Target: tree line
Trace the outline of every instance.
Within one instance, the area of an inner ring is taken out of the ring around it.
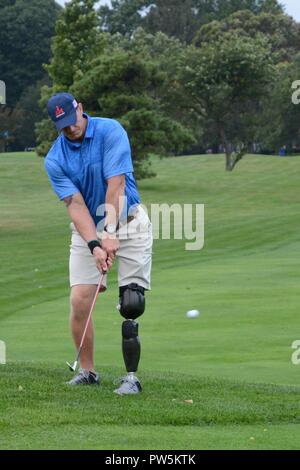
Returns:
[[[47,74],[43,67],[43,63],[49,62],[51,55],[51,40],[55,33],[55,23],[61,8],[54,0],[0,0],[0,79],[6,83],[6,106],[0,106],[0,152],[6,148],[12,150],[22,150],[26,147],[35,145],[36,138],[34,129],[35,125],[43,116],[38,104],[42,84],[51,84]]]
[[[148,157],[153,153],[160,155],[177,155],[182,153],[225,150],[226,168],[230,172],[246,153],[252,150],[277,152],[284,144],[290,152],[300,146],[299,126],[300,108],[292,103],[292,83],[300,77],[300,25],[284,13],[282,6],[275,0],[112,0],[111,6],[96,8],[96,0],[73,0],[63,9],[55,8],[52,18],[56,20],[54,35],[44,60],[39,69],[41,75],[36,78],[36,101],[41,90],[40,108],[36,126],[38,154],[45,155],[57,133],[45,113],[46,101],[53,92],[69,90],[83,103],[89,114],[118,119],[125,127],[130,137],[135,170],[138,178],[153,176]],[[7,0],[1,4],[20,5],[23,0]],[[25,98],[16,92],[15,102]],[[35,5],[35,0],[26,0],[26,4]],[[21,106],[16,105],[13,112],[18,113]],[[0,79],[1,75],[1,49],[0,45]],[[17,115],[13,120],[20,122]]]

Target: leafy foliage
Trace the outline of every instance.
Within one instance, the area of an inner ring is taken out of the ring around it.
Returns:
[[[52,57],[49,65],[45,67],[52,82],[52,86],[46,86],[42,87],[40,105],[44,113],[44,118],[36,124],[37,148],[37,153],[41,156],[45,156],[50,148],[54,139],[58,136],[51,120],[47,117],[46,108],[46,104],[49,97],[53,94],[60,91],[67,91],[76,79],[82,77],[87,70],[91,60],[97,53],[101,53],[105,42],[104,35],[99,33],[97,26],[97,15],[94,8],[95,4],[95,0],[71,0],[62,12],[55,28],[56,34],[53,40],[52,47]]]
[[[56,24],[55,31],[55,35],[52,46],[52,57],[50,63],[46,68],[57,89],[58,88],[69,88],[77,77],[81,77],[87,69],[89,62],[103,47],[103,36],[99,34],[97,26],[98,20],[94,7],[97,0],[72,0],[66,7]]]
[[[247,144],[253,138],[255,125],[249,126],[250,122],[254,121],[252,117],[258,113],[261,98],[268,93],[268,85],[272,79],[273,70],[272,59],[268,42],[262,37],[249,39],[234,32],[225,39],[217,40],[210,44],[204,43],[200,49],[189,46],[181,72],[181,81],[186,90],[190,105],[205,118],[208,128],[213,125],[217,132],[226,151],[226,169],[232,171],[237,161],[241,159],[247,148]],[[237,154],[233,156],[230,144],[235,144],[239,150]]]
[[[53,57],[47,69],[53,81],[53,87],[44,87],[41,105],[45,107],[48,97],[55,91],[70,90],[84,106],[88,113],[118,119],[127,130],[131,143],[135,172],[137,179],[153,176],[147,161],[150,153],[165,155],[178,153],[193,142],[193,133],[168,113],[165,106],[166,102],[163,91],[167,89],[169,78],[167,67],[161,68],[161,61],[151,55],[143,35],[114,42],[106,35],[98,31],[96,25],[96,14],[93,8],[95,2],[90,0],[83,1],[73,0],[67,7],[57,24],[57,33],[53,45]],[[37,127],[39,145],[38,153],[44,155],[50,147],[53,135],[49,136],[49,122],[46,118]],[[88,51],[85,55],[81,54],[81,50]],[[83,29],[89,33],[83,36]],[[169,49],[173,46],[170,40]],[[164,54],[161,49],[160,58]]]
[[[137,179],[153,176],[147,164],[148,157],[150,153],[165,155],[179,152],[188,144],[193,141],[192,134],[176,120],[172,119],[165,113],[160,101],[158,91],[169,77],[161,70],[158,63],[149,60],[145,61],[142,55],[135,52],[117,51],[115,53],[103,54],[92,63],[89,71],[83,78],[75,83],[72,88],[73,93],[82,100],[85,105],[93,114],[105,116],[117,119],[123,124],[129,135]]]
[[[53,92],[71,90],[82,103],[88,113],[118,119],[127,130],[131,142],[133,158],[137,177],[142,178],[153,175],[148,163],[149,154],[170,155],[186,151],[194,141],[203,148],[224,146],[226,153],[226,169],[231,171],[254,142],[265,143],[283,141],[294,142],[298,134],[297,125],[285,125],[283,114],[275,114],[279,128],[275,132],[268,124],[273,111],[270,99],[276,89],[278,108],[285,110],[291,119],[297,119],[298,111],[282,104],[288,102],[289,81],[299,73],[292,65],[299,51],[300,25],[283,13],[283,8],[277,0],[171,0],[167,2],[160,0],[112,0],[111,7],[105,6],[95,11],[96,0],[73,0],[66,6],[57,23],[50,64],[46,67],[53,86],[43,87],[41,103],[44,109],[48,98]],[[37,126],[40,154],[45,155],[56,133],[50,121],[45,118]]]
[[[269,99],[265,100],[264,111],[260,117],[259,136],[260,140],[264,145],[277,150],[285,144],[289,153],[297,148],[300,154],[300,103],[297,104],[300,94],[299,90],[300,68],[300,54],[295,59],[293,63],[282,63],[277,66],[276,80],[274,80],[272,90]],[[298,100],[294,102],[292,98],[295,89],[292,88],[292,84],[298,80],[298,92],[296,93]]]
[[[121,34],[130,36],[137,28],[143,24],[143,19],[142,12],[152,3],[151,0],[112,0],[110,8],[108,5],[101,6],[98,13],[99,15],[100,26],[106,31],[112,34],[120,33]]]
[[[190,43],[192,40],[196,31],[201,23],[201,19],[197,13],[194,0],[171,0],[167,2],[163,0],[157,0],[151,7],[148,13],[144,19],[143,25],[146,31],[151,33],[162,32],[171,37],[175,37],[184,42]]]
[[[169,37],[163,33],[159,32],[152,34],[145,32],[143,28],[138,28],[134,33],[131,38],[123,37],[119,35],[112,36],[110,40],[110,50],[112,51],[116,48],[139,55],[148,62],[154,62],[159,65],[160,71],[164,73],[164,80],[157,84],[155,95],[159,99],[161,107],[167,115],[192,131],[194,135],[200,136],[199,129],[199,115],[193,112],[193,109],[186,103],[185,91],[178,80],[178,71],[185,56],[186,50],[178,39]]]
[[[103,29],[113,34],[118,33],[125,35],[131,36],[138,27],[142,27],[148,32],[154,34],[157,32],[162,32],[169,36],[175,37],[184,42],[190,43],[194,37],[195,33],[202,25],[215,20],[221,20],[235,12],[242,10],[248,10],[256,14],[258,14],[264,11],[276,14],[283,13],[282,7],[277,0],[167,0],[124,0],[112,0],[111,7],[107,6],[100,7],[99,12],[100,24]]]
[[[300,40],[300,24],[295,22],[292,18],[282,14],[275,14],[268,12],[264,12],[258,15],[246,10],[242,11],[238,11],[221,21],[214,21],[201,27],[195,36],[193,43],[196,46],[200,47],[202,43],[212,43],[228,36],[235,32],[241,36],[252,38],[257,35],[261,34],[267,37],[271,45],[271,50],[277,54],[277,61],[287,60],[293,56],[299,48]]]
[[[42,66],[43,62],[47,62],[50,57],[50,42],[54,32],[55,23],[60,7],[52,0],[2,0],[0,3],[0,78],[6,82],[7,90],[7,103],[10,107],[15,105],[19,98],[26,88],[33,85],[45,75]]]
[[[22,110],[17,108],[12,108],[5,106],[1,105],[0,108],[0,151],[2,152],[6,151],[10,149],[15,139],[15,136],[19,130],[21,125],[21,121],[24,117],[24,114]]]

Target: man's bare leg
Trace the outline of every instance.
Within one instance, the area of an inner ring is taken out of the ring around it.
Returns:
[[[74,342],[78,351],[82,337],[82,336],[97,287],[96,285],[76,285],[71,288],[71,303],[70,326]],[[80,357],[80,367],[92,372],[95,372],[94,365],[94,331],[93,324],[91,319],[88,327]]]

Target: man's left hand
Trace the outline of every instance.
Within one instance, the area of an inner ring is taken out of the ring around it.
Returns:
[[[101,246],[106,252],[108,257],[112,259],[112,260],[115,258],[117,250],[118,250],[120,246],[120,242],[119,241],[116,237],[115,235],[110,235],[104,232],[103,233],[101,239]]]

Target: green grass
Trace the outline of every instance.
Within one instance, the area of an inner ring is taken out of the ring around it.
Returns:
[[[62,384],[70,377],[64,362],[75,357],[68,330],[69,291],[68,282],[69,223],[64,206],[54,196],[43,170],[43,162],[33,154],[0,154],[0,295],[0,339],[6,341],[8,364],[0,367],[0,449],[12,448],[159,449],[299,449],[300,425],[300,368],[291,364],[292,342],[300,337],[299,318],[299,270],[300,228],[299,159],[250,156],[245,158],[231,174],[224,172],[224,156],[210,156],[172,158],[153,162],[158,177],[139,183],[143,203],[205,203],[205,245],[201,251],[184,251],[185,240],[156,240],[154,246],[152,290],[147,296],[147,309],[140,321],[142,352],[140,372],[145,391],[138,397],[118,397],[113,394],[113,380],[123,372],[120,348],[121,318],[116,310],[117,298],[116,266],[110,275],[110,289],[99,298],[95,312],[97,366],[103,378],[101,389],[69,389]],[[193,307],[201,311],[200,317],[188,320],[184,313]]]

